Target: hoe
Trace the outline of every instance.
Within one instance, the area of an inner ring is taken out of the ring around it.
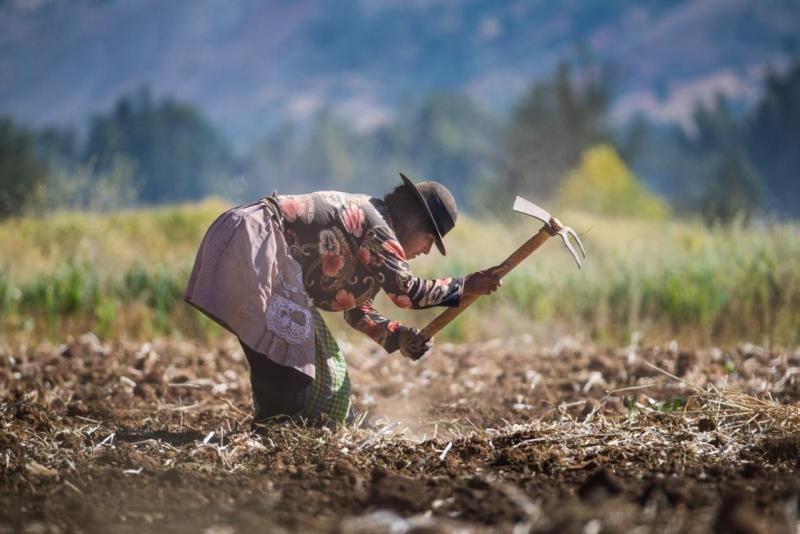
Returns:
[[[505,261],[490,269],[503,277],[535,251],[552,236],[559,235],[580,269],[581,265],[580,257],[571,243],[571,238],[577,243],[582,256],[586,258],[583,246],[577,234],[572,228],[565,226],[556,218],[550,215],[547,211],[533,203],[517,196],[513,206],[513,210],[533,217],[544,223],[543,227],[531,238],[510,255]],[[427,325],[421,332],[427,340],[431,338],[479,298],[479,295],[464,297],[459,307],[449,309],[442,313]]]

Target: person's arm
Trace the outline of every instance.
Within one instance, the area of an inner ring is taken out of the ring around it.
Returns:
[[[384,226],[376,226],[367,231],[359,256],[362,262],[367,263],[378,276],[382,287],[392,301],[399,307],[419,309],[437,306],[458,307],[464,291],[465,277],[449,277],[437,279],[427,279],[415,276],[411,271],[405,257],[404,251],[391,230]]]
[[[399,331],[401,324],[397,321],[393,321],[379,313],[370,303],[350,309],[344,312],[345,321],[353,328],[365,334],[379,344],[389,353],[396,351],[399,347]]]
[[[381,314],[370,303],[343,312],[347,323],[357,330],[367,335],[383,347],[388,353],[392,353],[399,349],[403,355],[413,360],[419,360],[430,348],[430,340],[426,339],[417,328],[403,326],[397,321],[392,321]]]

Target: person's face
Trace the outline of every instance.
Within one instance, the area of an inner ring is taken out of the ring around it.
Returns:
[[[434,236],[432,233],[425,231],[418,231],[411,235],[407,243],[403,245],[407,259],[412,259],[421,254],[428,254],[434,244],[435,240]]]

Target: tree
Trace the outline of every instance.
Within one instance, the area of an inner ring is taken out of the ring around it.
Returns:
[[[746,220],[759,212],[763,206],[764,196],[763,181],[757,170],[753,166],[746,154],[730,152],[722,157],[713,180],[708,186],[700,202],[701,213],[708,224],[719,223],[727,224],[737,217],[742,217]]]
[[[225,194],[233,158],[226,144],[209,122],[193,107],[170,98],[155,102],[147,89],[122,97],[109,114],[92,117],[84,160],[96,159],[98,172],[106,172],[112,168],[114,157],[122,155],[136,164],[135,179],[140,201],[151,203],[199,199],[211,194]]]
[[[438,181],[450,188],[459,204],[469,206],[473,200],[471,193],[484,181],[488,181],[492,171],[491,166],[495,157],[497,139],[500,128],[495,119],[467,95],[453,92],[441,92],[430,95],[416,114],[411,146],[408,156],[421,173],[420,179],[429,179]]]
[[[497,152],[497,140],[500,129],[499,121],[468,96],[458,92],[448,91],[431,93],[417,107],[400,112],[395,122],[382,128],[375,137],[376,141],[371,144],[375,158],[373,166],[377,169],[395,169],[386,188],[396,186],[397,171],[403,171],[413,179],[422,180],[433,180],[443,183],[451,190],[460,206],[473,208],[480,205],[480,199],[476,200],[476,191],[482,184],[490,181]]]
[[[247,190],[246,194],[251,198],[257,198],[261,196],[270,194],[274,191],[284,194],[306,192],[310,187],[305,183],[298,166],[302,159],[301,155],[305,148],[304,140],[293,123],[286,122],[282,124],[273,132],[256,141],[250,150],[244,162],[244,172]]]
[[[136,164],[121,155],[116,155],[102,171],[96,170],[96,162],[92,161],[86,164],[78,163],[71,165],[49,165],[48,176],[40,204],[43,209],[75,209],[95,211],[111,211],[135,204],[137,191],[133,184],[133,174]]]
[[[316,116],[311,129],[308,149],[303,156],[303,160],[307,176],[312,176],[331,184],[335,184],[342,189],[352,189],[356,181],[357,165],[357,157],[354,152],[358,143],[355,132],[329,109],[323,109]]]
[[[374,194],[383,194],[399,184],[398,172],[404,172],[416,180],[430,179],[443,183],[451,189],[461,206],[471,206],[472,190],[478,182],[488,180],[499,127],[496,119],[465,95],[455,92],[441,92],[430,95],[418,104],[410,102],[398,112],[395,120],[369,131],[359,131],[331,109],[322,109],[306,127],[285,124],[258,142],[251,151],[246,162],[248,182],[252,190],[261,194],[277,189],[281,192],[302,192],[322,187]]]
[[[273,191],[284,194],[297,194],[320,188],[350,190],[355,191],[359,190],[360,169],[363,140],[340,118],[328,109],[324,109],[315,115],[307,130],[292,123],[283,123],[275,131],[256,142],[244,162],[248,191],[251,196],[269,194]]]
[[[37,197],[40,192],[46,177],[45,169],[34,157],[34,140],[33,135],[30,131],[15,124],[11,117],[0,117],[0,218],[18,215],[35,202]]]
[[[576,79],[569,64],[561,63],[557,68],[553,79],[535,83],[514,110],[506,137],[507,158],[500,178],[503,188],[524,195],[528,194],[535,198],[550,198],[557,192],[561,178],[577,164],[583,152],[592,145],[612,141],[612,135],[606,122],[611,93],[611,75],[609,69],[589,68],[582,72],[582,79]]]
[[[708,223],[716,222],[727,223],[739,214],[748,218],[762,210],[764,204],[763,179],[751,162],[745,142],[746,136],[746,124],[735,116],[726,97],[718,93],[712,106],[697,104],[693,117],[695,131],[693,135],[684,135],[682,142],[689,156],[694,159],[696,172],[702,172],[695,179],[702,185],[700,197],[696,202],[698,209]]]
[[[746,142],[756,167],[762,172],[766,183],[769,207],[780,213],[795,215],[800,215],[800,180],[797,173],[800,168],[800,151],[797,146],[800,135],[800,59],[782,76],[772,73],[766,77],[763,97],[750,118],[747,125]]]
[[[78,137],[77,132],[72,128],[67,128],[56,126],[46,126],[35,133],[34,151],[36,159],[50,166],[67,167],[71,167],[79,160]]]
[[[594,213],[609,215],[620,215],[650,218],[664,218],[670,210],[664,201],[649,193],[630,170],[614,148],[606,144],[592,146],[583,155],[579,165],[566,176],[558,192],[558,205],[567,208],[575,208]]]
[[[748,218],[761,211],[764,203],[763,179],[752,161],[746,143],[748,123],[734,113],[731,105],[725,95],[719,93],[710,104],[699,102],[695,105],[690,126],[686,128],[673,126],[659,130],[652,129],[644,148],[634,164],[637,169],[656,179],[658,190],[668,195],[678,210],[698,212],[709,223],[716,222],[727,223],[740,214]]]

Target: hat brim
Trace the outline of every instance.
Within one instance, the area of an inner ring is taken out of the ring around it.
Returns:
[[[438,249],[443,256],[446,256],[446,250],[443,241],[443,236],[430,209],[421,193],[412,181],[402,173],[399,174],[404,184],[412,191],[427,215],[432,227],[434,230],[434,237]]]

